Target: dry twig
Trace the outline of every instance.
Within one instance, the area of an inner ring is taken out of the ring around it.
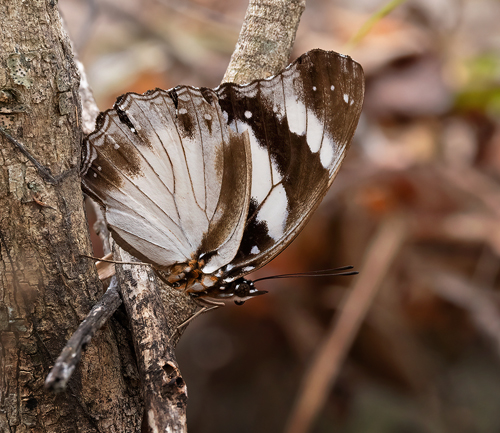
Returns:
[[[114,278],[106,292],[100,300],[93,308],[69,340],[56,361],[45,382],[45,387],[52,390],[57,391],[64,390],[76,366],[80,360],[82,352],[88,344],[96,332],[102,327],[121,304],[122,301],[118,292],[117,287],[116,279]]]

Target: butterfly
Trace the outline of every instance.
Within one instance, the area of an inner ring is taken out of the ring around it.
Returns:
[[[265,292],[256,289],[253,282],[243,277],[266,264],[281,252],[302,229],[334,180],[355,131],[363,103],[364,79],[362,67],[349,57],[331,51],[313,50],[304,54],[277,75],[243,85],[225,83],[214,89],[180,86],[167,90],[156,89],[142,94],[128,93],[118,98],[113,108],[98,116],[96,130],[86,138],[83,148],[82,170],[84,190],[104,208],[106,220],[113,237],[120,246],[138,259],[151,264],[162,280],[197,297],[217,301],[231,299],[239,303]]]

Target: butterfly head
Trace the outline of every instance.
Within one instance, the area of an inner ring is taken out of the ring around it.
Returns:
[[[197,297],[205,297],[220,300],[233,300],[236,305],[242,305],[244,302],[253,297],[268,293],[267,291],[258,290],[255,286],[253,281],[242,278],[238,278],[238,279],[226,284],[217,285],[208,289],[202,293],[191,293],[192,296]]]
[[[243,305],[244,302],[249,299],[256,296],[268,293],[267,291],[263,291],[256,289],[253,281],[244,279],[245,278],[240,278],[231,283],[232,300],[233,299],[236,305]]]

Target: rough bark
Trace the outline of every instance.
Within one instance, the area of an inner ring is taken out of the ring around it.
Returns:
[[[143,431],[152,432],[187,432],[186,413],[187,389],[176,360],[174,350],[183,329],[176,329],[179,325],[193,314],[196,307],[192,305],[188,295],[181,291],[172,289],[159,282],[152,269],[146,266],[128,265],[117,265],[116,269],[123,300],[130,323],[143,391],[144,405]],[[117,260],[130,261],[134,258],[115,245],[114,255]],[[177,297],[177,302],[173,302],[173,297]]]
[[[43,384],[52,364],[67,340],[102,294],[102,289],[92,261],[81,257],[81,253],[91,253],[79,176],[81,124],[78,90],[79,80],[72,56],[70,44],[62,28],[55,1],[27,1],[0,1],[2,23],[0,37],[0,125],[25,146],[38,161],[60,180],[55,184],[47,183],[28,159],[0,133],[0,432],[56,432],[135,431],[139,430],[141,407],[137,386],[130,386],[137,377],[126,351],[118,352],[116,338],[124,338],[125,331],[115,324],[99,332],[85,354],[66,394],[55,395],[44,389]]]

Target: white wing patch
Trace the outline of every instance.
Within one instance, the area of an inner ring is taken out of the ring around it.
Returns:
[[[251,134],[252,165],[253,166],[252,175],[252,182],[251,195],[253,199],[260,203],[266,198],[273,185],[272,171],[270,168],[269,154],[265,148],[260,147],[256,139]]]
[[[289,131],[298,135],[304,135],[306,131],[306,109],[304,103],[300,101],[297,94],[294,92],[285,95],[286,116],[288,120]]]
[[[322,122],[311,109],[307,109],[307,132],[306,137],[307,143],[312,153],[317,153],[320,149],[322,143],[324,127]]]
[[[231,128],[237,133],[248,132],[250,141],[252,162],[252,178],[251,195],[253,199],[260,203],[267,197],[273,185],[273,173],[275,172],[271,163],[268,151],[260,145],[253,131],[248,124],[242,121],[237,121],[230,124]],[[276,177],[279,175],[276,171]]]
[[[281,183],[273,188],[270,194],[262,205],[257,215],[257,220],[265,223],[267,226],[268,233],[273,239],[278,240],[283,236],[285,229],[288,216],[288,201],[285,189]]]
[[[325,169],[327,169],[331,166],[334,156],[334,146],[335,144],[332,139],[326,136],[325,136],[321,147],[320,156],[320,161],[322,165]]]

